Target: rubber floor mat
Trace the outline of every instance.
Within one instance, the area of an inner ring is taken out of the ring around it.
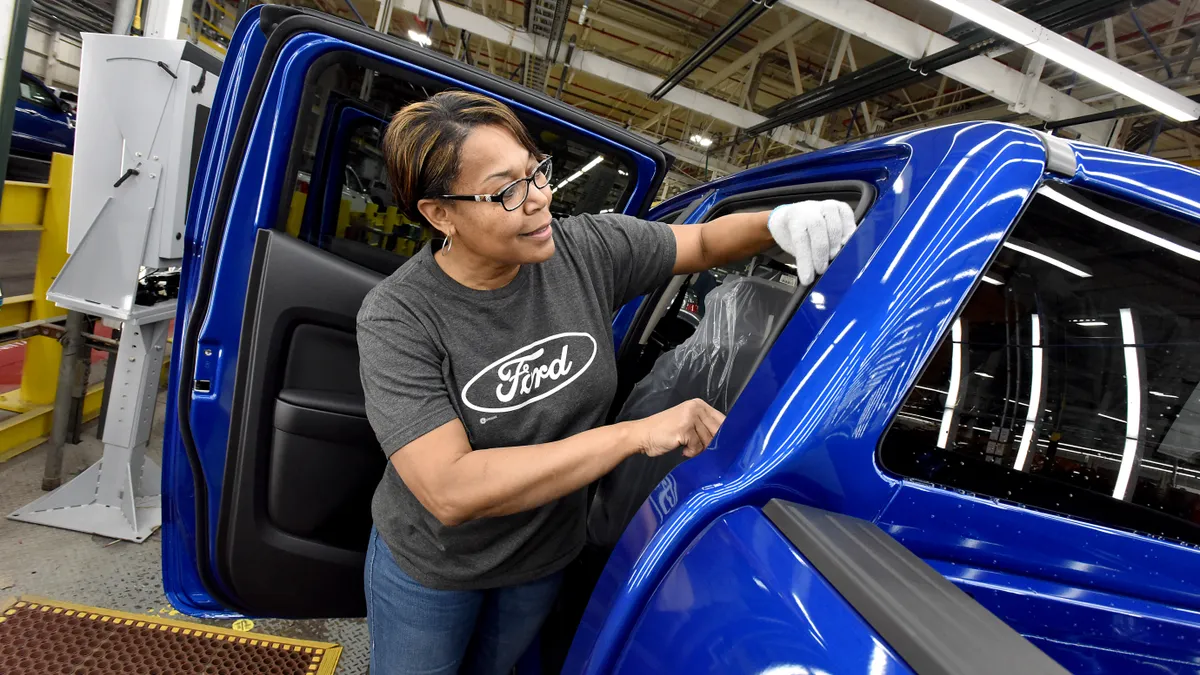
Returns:
[[[338,645],[247,633],[203,625],[27,597],[0,602],[0,673],[7,675],[88,675],[129,674],[154,675],[199,674],[215,675],[333,675],[341,650]]]

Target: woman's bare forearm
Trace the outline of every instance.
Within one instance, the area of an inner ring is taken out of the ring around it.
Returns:
[[[533,509],[578,490],[612,470],[624,459],[640,451],[633,423],[622,423],[589,430],[559,441],[534,445],[466,451],[435,472],[418,472],[427,476],[436,472],[436,480],[422,483],[417,475],[405,481],[423,503],[444,525],[455,525],[480,518],[501,516]],[[460,423],[456,421],[430,433],[429,442],[467,443]],[[396,465],[402,477],[411,473]],[[397,460],[402,450],[393,456],[393,465]]]
[[[751,257],[775,244],[767,225],[771,211],[760,212],[729,214],[699,225],[671,225],[676,237],[677,251],[673,273],[684,274],[701,271]]]

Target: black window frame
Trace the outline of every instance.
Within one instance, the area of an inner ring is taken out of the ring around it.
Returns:
[[[317,81],[322,73],[339,65],[349,68],[359,68],[409,82],[414,89],[437,91],[453,89],[455,85],[447,85],[440,81],[404,67],[387,63],[377,58],[347,49],[325,55],[317,60],[305,74],[305,81],[300,100],[309,100],[318,86]],[[278,198],[277,219],[273,229],[285,230],[291,197],[296,188],[300,163],[303,153],[304,134],[295,133],[289,148],[287,178]],[[619,208],[615,212],[627,211],[639,179],[639,166],[633,155],[625,148],[615,145],[606,144],[601,148],[605,157],[620,157],[620,167],[628,173],[626,186],[618,199]],[[576,136],[568,123],[560,123],[556,126],[560,132],[566,135]],[[342,167],[331,167],[327,177],[339,174],[337,170]],[[310,199],[318,191],[310,182],[309,189]],[[525,116],[521,110],[515,110],[520,117]],[[369,108],[369,102],[360,102]]]
[[[762,210],[804,199],[835,199],[852,192],[857,201],[854,212],[856,222],[861,222],[878,199],[878,190],[874,184],[866,180],[848,179],[844,180],[829,180],[778,186],[729,195],[721,199],[705,212],[701,222],[707,222],[724,215],[760,206]],[[627,380],[630,363],[640,357],[640,342],[632,337],[641,335],[652,318],[655,308],[669,287],[669,282],[645,296],[634,316],[616,355],[619,376],[621,380],[608,417],[610,421],[615,418],[634,383]],[[809,295],[818,281],[808,286],[798,286],[781,314],[782,318],[772,329],[750,369],[746,381],[739,384],[732,400],[738,398],[800,306]],[[708,190],[699,195],[684,208],[670,212],[665,216],[674,216],[673,223],[681,223],[691,217],[704,203],[714,191]]]
[[[26,75],[22,75],[21,80],[21,84],[27,84],[30,92],[36,92],[42,95],[46,101],[39,100],[35,95],[26,96],[22,91],[20,98],[34,105],[51,110],[61,110],[57,103],[57,99],[43,86],[33,78]]]

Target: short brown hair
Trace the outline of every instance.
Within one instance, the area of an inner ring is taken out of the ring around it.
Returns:
[[[416,208],[419,200],[449,193],[459,170],[461,149],[464,139],[475,126],[494,125],[510,131],[518,142],[537,157],[540,153],[525,126],[508,106],[488,96],[456,90],[441,92],[425,100],[406,105],[394,115],[385,132],[382,147],[392,189],[401,211],[413,221],[428,224]]]

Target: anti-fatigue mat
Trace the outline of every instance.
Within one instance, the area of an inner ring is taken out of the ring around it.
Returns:
[[[256,674],[269,675],[333,675],[341,649],[338,645],[268,636],[34,598],[0,601],[0,673],[7,675],[92,675],[125,674],[158,675],[195,674],[230,675]]]

